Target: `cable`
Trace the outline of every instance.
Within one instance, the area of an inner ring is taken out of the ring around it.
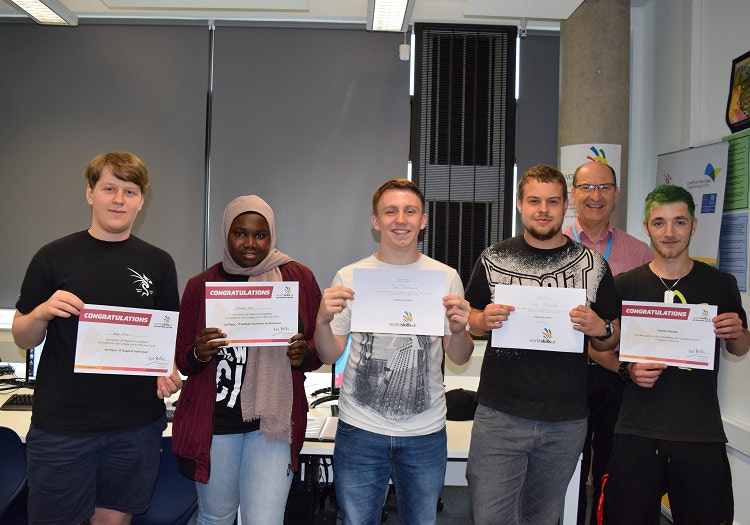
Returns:
[[[317,406],[320,404],[330,401],[334,401],[339,399],[339,395],[337,394],[332,394],[315,400],[310,403],[310,407],[312,408]]]
[[[311,396],[315,396],[326,393],[330,393],[331,391],[331,387],[325,387],[312,392]]]

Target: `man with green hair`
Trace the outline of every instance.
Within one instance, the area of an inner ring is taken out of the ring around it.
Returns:
[[[727,351],[738,356],[745,355],[750,347],[750,334],[735,277],[702,262],[691,259],[688,252],[691,237],[696,229],[695,206],[691,193],[679,186],[661,185],[646,197],[644,227],[652,242],[655,257],[651,262],[615,277],[616,288],[623,300],[716,305],[719,313],[712,320],[716,337],[714,347],[704,349],[714,353],[715,370],[685,368],[656,363],[630,363],[620,369],[627,380],[624,398],[617,424],[604,495],[606,522],[610,524],[659,523],[661,497],[666,491],[669,495],[670,507],[675,523],[732,523],[734,510],[731,477],[725,446],[727,439],[723,429],[717,391],[720,342],[724,340]]]

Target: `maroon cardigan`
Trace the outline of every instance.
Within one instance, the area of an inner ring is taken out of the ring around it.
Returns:
[[[210,473],[210,453],[213,425],[213,415],[216,396],[216,358],[204,364],[195,358],[193,351],[195,335],[205,327],[205,283],[226,281],[220,262],[188,281],[181,302],[176,347],[176,362],[181,373],[187,376],[175,411],[173,425],[173,447],[182,475],[207,484]],[[303,327],[303,334],[308,346],[308,356],[300,367],[292,368],[293,384],[292,431],[292,465],[296,471],[298,467],[298,454],[303,445],[307,421],[308,406],[304,388],[304,371],[311,371],[320,367],[321,363],[314,349],[313,336],[321,293],[313,274],[308,268],[294,261],[290,261],[280,267],[283,281],[299,281],[299,314]]]

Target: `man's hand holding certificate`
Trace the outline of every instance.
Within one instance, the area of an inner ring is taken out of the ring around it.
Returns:
[[[228,335],[224,345],[261,346],[288,346],[290,340],[298,331],[298,304],[299,282],[207,282],[205,286],[206,292],[206,327],[219,327]]]
[[[355,268],[353,274],[353,284],[357,294],[357,298],[352,307],[351,331],[358,332],[408,334],[443,336],[445,332],[444,324],[446,314],[442,299],[446,292],[446,277],[444,271],[432,270],[400,270]]]
[[[646,302],[622,301],[620,353],[620,361],[652,363],[662,363],[666,365],[699,369],[714,369],[714,353],[716,337],[712,320],[717,314],[717,307],[712,305],[670,304]]]
[[[584,334],[574,329],[569,313],[579,305],[586,304],[585,289],[569,288],[537,287],[512,285],[495,285],[495,302],[514,306],[515,308],[501,327],[492,330],[492,347],[527,349],[560,352],[570,352],[581,353],[583,349]]]
[[[179,312],[173,311],[151,310],[88,304],[80,311],[76,347],[76,352],[74,369],[76,373],[117,374],[126,375],[164,376],[172,372]]]

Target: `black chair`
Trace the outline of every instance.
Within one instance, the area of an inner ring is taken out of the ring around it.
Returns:
[[[4,517],[9,508],[24,490],[27,484],[26,469],[26,455],[25,446],[15,431],[5,427],[0,427],[0,470],[0,523],[4,522]]]
[[[172,451],[172,437],[163,437],[162,442],[162,447],[160,459],[160,467],[149,510],[145,513],[140,515],[134,515],[130,525],[185,525],[190,519],[198,507],[197,494],[195,486],[195,482],[181,475],[179,471],[176,458]]]

